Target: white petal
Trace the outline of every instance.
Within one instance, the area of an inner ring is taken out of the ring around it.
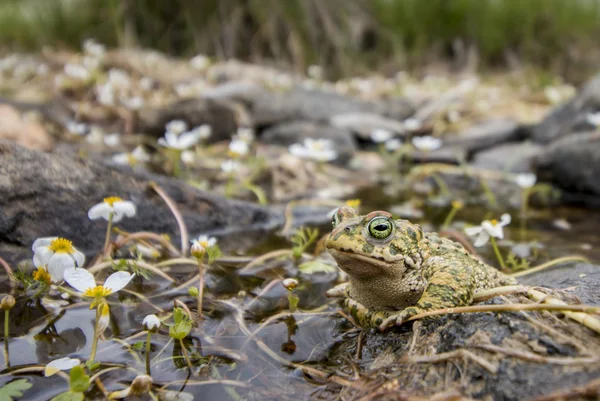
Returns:
[[[123,271],[119,271],[110,275],[106,280],[103,286],[112,290],[112,292],[117,292],[123,288],[134,278],[135,274],[131,274],[127,272]]]
[[[79,268],[83,267],[83,266],[85,262],[85,255],[81,252],[75,249],[74,254],[73,252],[72,256],[75,260],[76,263]]]
[[[115,214],[127,215],[125,216],[131,217],[135,215],[136,213],[136,208],[134,203],[130,201],[118,201],[113,203]]]
[[[54,253],[48,246],[39,246],[35,249],[34,256],[34,265],[37,267],[42,266],[47,264]],[[38,264],[35,263],[38,262]]]
[[[130,157],[129,153],[119,153],[112,156],[113,163],[114,162],[121,165],[129,165],[130,163]]]
[[[472,227],[469,227],[464,229],[465,233],[469,236],[474,236],[482,232],[483,231],[483,227],[481,226],[476,226]]]
[[[47,364],[44,371],[44,375],[47,377],[51,376],[59,371],[64,370],[69,370],[76,366],[80,365],[81,363],[79,359],[66,357],[64,358],[57,359]]]
[[[96,287],[96,283],[94,278],[92,274],[86,270],[81,268],[72,268],[65,270],[63,277],[66,282],[74,288],[81,292],[85,292],[87,289]]]
[[[114,213],[112,218],[112,222],[115,223],[116,223],[122,220],[123,216],[123,214],[118,213]]]
[[[481,232],[476,239],[475,243],[474,241],[474,246],[477,247],[479,247],[487,243],[490,237],[486,231],[481,231]]]
[[[51,244],[52,241],[58,238],[59,237],[44,237],[36,239],[32,245],[32,251],[35,251],[37,247],[44,246],[46,247]]]
[[[104,303],[102,303],[99,307],[100,313],[100,317],[98,318],[97,325],[97,333],[98,335],[103,333],[109,325],[110,321],[110,312],[108,304]]]
[[[169,145],[166,141],[165,138],[162,137],[157,139],[159,140],[157,141],[159,145],[165,147],[169,147]]]
[[[186,149],[198,143],[200,138],[199,137],[199,136],[194,133],[190,132],[191,133],[186,133],[182,134],[179,138],[179,148],[182,149]]]
[[[108,220],[109,214],[114,210],[107,203],[103,202],[100,203],[93,206],[89,209],[88,214],[89,219],[94,220],[95,220],[102,217],[103,218],[107,220]]]
[[[157,328],[161,325],[161,321],[160,320],[156,315],[152,314],[148,315],[143,319],[142,324],[144,327],[150,330],[153,330]]]
[[[75,261],[72,255],[65,253],[55,253],[48,262],[48,271],[51,275],[53,281],[62,281],[64,270],[71,268],[75,268]]]
[[[490,236],[501,239],[503,238],[503,230],[502,226],[498,223],[494,225],[489,221],[483,221],[482,226],[489,236]]]
[[[509,224],[510,224],[511,220],[511,215],[506,213],[501,216],[500,224],[501,226],[505,226]]]

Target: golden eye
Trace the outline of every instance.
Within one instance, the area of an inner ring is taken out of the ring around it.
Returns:
[[[373,237],[377,239],[383,239],[387,238],[392,234],[393,228],[392,224],[389,219],[382,217],[376,217],[369,222],[368,228],[369,234]]]

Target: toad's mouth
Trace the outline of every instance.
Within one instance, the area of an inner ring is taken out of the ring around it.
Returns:
[[[346,259],[361,260],[366,262],[375,263],[392,263],[384,258],[383,256],[380,256],[369,254],[358,253],[350,249],[344,248],[340,248],[334,249],[332,248],[327,250],[337,261],[339,257],[341,259]]]

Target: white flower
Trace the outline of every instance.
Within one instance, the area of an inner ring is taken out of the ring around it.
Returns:
[[[66,128],[71,134],[78,135],[83,135],[89,132],[89,127],[87,124],[83,123],[79,123],[71,120],[66,123]]]
[[[391,138],[385,142],[385,146],[386,148],[389,152],[393,152],[400,148],[402,144],[402,142],[400,139],[396,138]]]
[[[198,244],[207,249],[216,245],[218,240],[214,237],[209,237],[206,235],[200,235],[198,238],[191,241],[193,245]]]
[[[156,248],[137,243],[135,246],[135,250],[143,257],[155,259],[161,256],[161,253]]]
[[[515,183],[520,187],[524,189],[527,189],[532,187],[535,185],[537,178],[535,174],[531,173],[520,173],[522,174],[517,174],[515,177]]]
[[[194,68],[199,70],[202,71],[209,67],[210,65],[210,60],[207,56],[202,54],[198,54],[190,60],[190,65]]]
[[[123,89],[125,88],[129,88],[131,84],[131,81],[129,77],[128,73],[122,70],[113,68],[113,69],[109,70],[108,75],[108,82],[115,88]]]
[[[100,65],[100,61],[99,59],[94,57],[87,56],[83,58],[82,63],[85,68],[89,71],[95,71],[99,69]]]
[[[212,134],[212,129],[210,125],[206,124],[201,124],[203,125],[198,126],[188,132],[195,135],[201,140],[209,138]]]
[[[173,120],[166,124],[165,128],[167,132],[169,132],[173,133],[177,135],[183,134],[188,128],[188,126],[186,122],[182,120]]]
[[[76,267],[82,267],[85,261],[85,257],[83,253],[77,250],[72,244],[72,242],[64,238],[54,237],[46,237],[36,239],[31,247],[34,252],[33,262],[35,267],[47,266],[47,270],[53,282],[59,282],[63,280],[63,274],[66,269]]]
[[[230,142],[229,147],[229,152],[232,157],[243,156],[249,153],[249,147],[248,143],[239,139],[234,139]]]
[[[588,113],[586,117],[587,122],[595,127],[599,127],[600,125],[600,112],[596,112],[592,113]]]
[[[95,57],[100,58],[104,56],[105,50],[105,46],[97,42],[93,39],[88,39],[83,42],[83,48],[84,52]]]
[[[312,159],[319,161],[331,161],[337,158],[337,153],[333,148],[333,142],[328,139],[321,139],[305,138],[303,144],[292,144],[289,148],[289,152],[293,155],[301,158]]]
[[[228,159],[228,160],[223,161],[220,166],[222,171],[229,173],[239,170],[241,166],[241,164],[237,161],[232,159]]]
[[[441,139],[431,136],[424,136],[420,137],[412,137],[412,143],[418,150],[423,151],[433,151],[439,149],[442,145]]]
[[[234,138],[247,143],[247,144],[251,144],[254,140],[255,139],[254,135],[254,131],[252,128],[248,127],[239,127],[236,134]]]
[[[404,119],[403,125],[404,123],[404,128],[409,131],[416,131],[420,129],[421,129],[422,125],[421,121],[415,118],[409,118],[405,120]]]
[[[160,319],[154,314],[150,314],[145,317],[142,322],[144,329],[148,331],[152,331],[156,330],[160,327],[161,323]]]
[[[103,298],[109,295],[117,292],[124,288],[136,275],[123,271],[118,271],[110,275],[106,280],[103,285],[97,285],[93,275],[87,270],[79,268],[70,268],[64,271],[64,280],[71,286],[80,292],[86,297],[97,298],[95,299]]]
[[[307,70],[307,73],[309,77],[319,80],[322,79],[322,69],[320,66],[316,65],[310,65]]]
[[[376,143],[382,143],[392,138],[393,134],[393,133],[388,130],[382,129],[376,129],[371,132],[370,136],[372,141]]]
[[[44,370],[44,377],[48,377],[53,375],[59,371],[65,370],[69,370],[81,364],[80,360],[75,358],[64,357],[64,358],[57,359],[47,364]]]
[[[115,94],[113,86],[108,82],[104,84],[100,84],[96,85],[96,96],[99,103],[103,105],[110,106],[115,106]]]
[[[154,86],[154,81],[152,78],[148,77],[142,77],[139,82],[140,86],[143,90],[148,91],[152,90]]]
[[[115,147],[119,145],[121,141],[121,135],[118,133],[114,133],[110,134],[104,135],[103,139],[105,144],[106,145],[110,147]]]
[[[465,229],[466,234],[470,236],[477,236],[477,237],[473,245],[477,247],[484,245],[492,237],[502,239],[504,235],[503,227],[507,225],[511,222],[511,216],[505,213],[501,217],[500,223],[496,220],[484,220],[480,226],[469,227]]]
[[[130,110],[140,110],[144,105],[144,99],[140,96],[134,96],[132,97],[121,97],[120,100],[121,104]]]
[[[181,153],[181,160],[184,164],[189,165],[194,164],[196,157],[196,156],[195,152],[188,150],[186,150]]]
[[[83,81],[87,81],[91,76],[90,72],[82,65],[78,64],[69,63],[64,66],[64,71],[66,75],[74,79]]]
[[[553,104],[560,102],[562,97],[560,92],[557,88],[550,86],[549,86],[544,89],[544,93],[549,102]]]
[[[158,144],[164,147],[179,150],[184,150],[189,148],[197,144],[200,140],[197,132],[186,132],[180,135],[178,135],[173,132],[168,130],[163,137],[158,139]]]
[[[112,222],[119,222],[124,216],[131,217],[136,214],[136,208],[134,203],[130,201],[127,201],[115,196],[105,198],[102,202],[92,206],[88,212],[88,216],[91,220],[95,220],[99,218],[104,218],[105,220],[109,220],[112,214]]]
[[[133,166],[139,163],[145,163],[150,161],[150,155],[146,152],[142,146],[138,146],[130,153],[121,153],[113,155],[112,159],[115,163],[123,165],[129,165]]]

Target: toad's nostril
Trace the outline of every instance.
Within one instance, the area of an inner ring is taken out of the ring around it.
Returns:
[[[351,230],[351,228],[350,227],[346,227],[345,230],[346,232],[350,232]]]

